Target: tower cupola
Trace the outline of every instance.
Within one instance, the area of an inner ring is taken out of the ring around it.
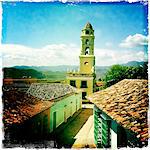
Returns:
[[[88,22],[84,27],[82,30],[81,35],[81,52],[79,57],[80,59],[80,73],[87,74],[91,74],[95,73],[95,63],[94,48],[94,40],[95,36],[94,35],[94,31],[92,25]]]
[[[81,48],[81,55],[94,55],[94,37],[95,39],[94,35],[94,31],[92,25],[88,22],[82,30],[81,35],[81,43],[82,41]]]

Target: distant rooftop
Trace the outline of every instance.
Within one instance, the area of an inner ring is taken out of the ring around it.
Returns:
[[[68,94],[75,93],[77,92],[76,88],[73,87],[67,84],[55,83],[32,83],[30,87],[27,92],[27,94],[29,94],[35,97],[45,100],[53,100],[66,95]]]
[[[99,108],[125,128],[126,128],[132,131],[137,134],[137,138],[138,138],[142,141],[144,141],[148,139],[148,125],[147,121],[148,103],[148,82],[147,80],[133,79],[124,79],[116,84],[104,90],[97,92],[87,98],[92,102]]]

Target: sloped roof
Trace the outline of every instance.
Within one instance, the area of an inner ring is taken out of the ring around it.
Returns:
[[[75,93],[77,92],[76,88],[73,87],[67,84],[57,83],[33,83],[28,90],[27,93],[35,97],[45,100],[53,100],[66,95],[68,94]]]
[[[30,95],[25,94],[27,93],[22,92],[15,88],[12,88],[8,90],[3,92],[3,102],[4,106],[3,115],[4,128],[7,129],[8,126],[14,124],[19,124],[30,118],[39,113],[47,109],[52,106],[54,102],[48,101],[44,101],[40,99],[34,97]]]
[[[148,124],[147,120],[148,106],[148,82],[147,80],[133,79],[124,79],[116,84],[104,90],[97,92],[87,98],[92,102],[99,108],[103,111],[118,123],[124,127],[136,133],[138,138],[142,141],[144,141],[148,139]]]
[[[70,94],[75,93],[77,92],[76,88],[66,84],[56,83],[33,83],[28,90],[27,93],[21,91],[17,88],[15,88],[11,87],[10,89],[6,89],[4,88],[5,91],[3,91],[3,101],[4,105],[3,118],[5,128],[10,125],[13,124],[22,123],[22,122],[47,109],[53,105],[56,99],[57,99],[64,96]]]

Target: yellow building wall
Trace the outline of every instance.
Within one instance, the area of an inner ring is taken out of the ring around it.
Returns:
[[[80,73],[83,74],[91,74],[94,72],[93,68],[94,70],[93,66],[95,65],[95,56],[89,55],[85,56],[87,55],[82,56],[81,54],[80,57]]]
[[[75,80],[76,82],[76,88],[81,90],[83,92],[87,92],[87,96],[88,96],[93,93],[93,77],[89,78],[91,79],[84,77],[79,77],[81,78],[75,77],[70,77],[72,78],[68,77],[67,78],[67,84],[70,84],[70,80]],[[81,81],[87,81],[87,88],[81,88]]]
[[[81,52],[79,56],[80,63],[79,67],[80,67],[78,72],[71,72],[71,71],[67,73],[67,75],[66,79],[68,84],[70,84],[70,80],[75,80],[76,82],[76,87],[82,91],[82,92],[86,92],[87,97],[95,91],[95,76],[96,78],[95,69],[95,64],[94,47],[94,38],[95,40],[94,31],[92,25],[88,22],[84,28],[82,29],[81,36]],[[81,85],[81,81],[87,81],[87,88],[82,88]],[[82,93],[83,99],[85,99],[85,93]],[[74,84],[73,81],[72,84]]]

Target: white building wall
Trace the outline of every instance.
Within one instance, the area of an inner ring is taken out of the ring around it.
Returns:
[[[117,148],[117,134],[111,129],[110,128],[111,134],[111,148],[112,150],[116,150]]]

